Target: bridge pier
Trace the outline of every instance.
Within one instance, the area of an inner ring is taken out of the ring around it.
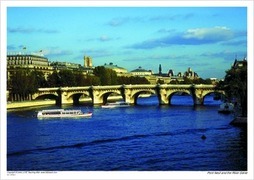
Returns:
[[[63,104],[68,104],[73,103],[73,100],[68,98],[68,91],[64,90],[60,87],[57,91],[58,97],[56,99],[56,105],[61,106]]]
[[[132,95],[132,90],[129,88],[125,88],[124,95],[124,101],[127,103],[131,104],[135,104],[135,99]]]
[[[194,105],[204,105],[204,99],[207,94],[211,93],[211,89],[204,85],[193,85],[193,87],[192,91],[193,95]],[[215,92],[214,90],[213,92]]]
[[[99,92],[95,90],[93,90],[92,95],[92,100],[94,105],[99,105],[103,104],[103,99],[100,95],[100,92]]]
[[[107,97],[108,97],[110,93],[108,93],[102,94],[100,89],[99,89],[96,87],[92,86],[92,93],[91,91],[92,97],[92,101],[94,105],[101,105],[106,103]]]
[[[158,96],[159,100],[159,104],[162,105],[168,105],[169,103],[169,99],[168,98],[166,89],[161,89],[161,88],[157,91],[159,91]]]
[[[201,97],[193,97],[194,101],[194,106],[197,105],[204,105],[204,101],[203,97],[199,98]]]

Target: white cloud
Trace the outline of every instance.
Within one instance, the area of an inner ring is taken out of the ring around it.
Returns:
[[[42,52],[44,55],[53,57],[54,55],[54,57],[57,56],[71,55],[74,53],[70,50],[63,50],[57,47],[51,47],[49,48],[48,48],[44,50],[42,50]]]
[[[236,36],[235,32],[234,32],[230,29],[226,27],[225,27],[215,26],[217,27],[207,28],[203,28],[189,29],[184,32],[180,33],[178,33],[163,37],[155,39],[151,39],[144,41],[143,42],[134,44],[130,46],[127,46],[127,48],[142,49],[150,49],[158,47],[165,47],[173,45],[196,45],[211,44],[233,40]]]
[[[201,40],[205,39],[222,40],[227,40],[232,38],[234,34],[229,28],[225,27],[215,26],[217,27],[208,28],[204,28],[188,29],[183,36],[183,38],[188,39],[196,39]]]
[[[11,33],[21,33],[25,34],[34,33],[41,33],[52,34],[59,33],[59,31],[55,29],[51,29],[39,28],[28,28],[20,27],[17,27],[13,28],[8,28],[8,32]]]
[[[101,41],[109,41],[110,39],[111,38],[106,35],[102,35],[99,39]]]

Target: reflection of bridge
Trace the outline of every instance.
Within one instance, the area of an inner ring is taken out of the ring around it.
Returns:
[[[47,98],[56,100],[56,104],[60,105],[62,104],[73,103],[75,104],[79,102],[79,98],[84,95],[92,99],[93,104],[105,104],[110,94],[117,94],[122,96],[124,101],[132,104],[136,104],[138,96],[145,93],[149,93],[157,95],[159,103],[162,105],[165,104],[170,104],[171,98],[174,94],[179,93],[185,93],[190,95],[193,99],[193,105],[202,105],[204,102],[204,97],[209,94],[214,93],[219,93],[224,94],[224,91],[216,90],[215,85],[116,85],[114,86],[97,86],[75,87],[70,87],[48,88],[39,88],[39,91],[37,93],[33,94],[32,99],[41,99],[41,98],[45,99]]]

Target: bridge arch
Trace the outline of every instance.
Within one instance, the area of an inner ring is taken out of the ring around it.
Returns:
[[[104,104],[106,104],[108,102],[108,98],[112,95],[118,96],[122,96],[121,97],[123,100],[124,98],[121,92],[109,91],[110,92],[103,93],[101,96],[103,103]]]
[[[133,96],[131,98],[133,99],[135,106],[137,103],[138,99],[140,95],[144,94],[148,94],[148,93],[153,95],[157,95],[158,94],[153,91],[155,90],[143,90],[139,91],[133,94]]]
[[[171,105],[172,105],[172,99],[174,95],[187,96],[189,96],[192,100],[192,101],[194,105],[194,101],[193,96],[190,91],[189,91],[178,90],[174,91],[168,94],[167,98],[168,100],[168,104]]]
[[[87,91],[88,92],[84,91],[82,92],[76,92],[68,93],[68,94],[65,99],[66,101],[71,103],[71,102],[76,105],[80,103],[80,100],[82,96],[91,98],[92,101],[92,99],[91,94]]]
[[[157,92],[155,88],[139,88],[141,89],[135,88],[128,88],[130,89],[126,89],[125,96],[125,100],[127,103],[136,104],[137,104],[137,100],[140,94],[149,93],[158,95],[157,94]]]
[[[47,92],[41,92],[33,94],[32,97],[33,100],[55,100],[55,104],[59,104],[59,97],[57,92],[51,92],[45,91]]]
[[[58,96],[59,95],[48,93],[50,94],[42,94],[37,96],[33,96],[33,99],[36,100],[45,100],[49,99],[53,100],[57,100]]]
[[[203,104],[206,104],[206,98],[211,95],[213,95],[213,99],[214,101],[218,100],[222,100],[221,101],[225,99],[226,96],[224,92],[220,92],[212,91],[214,92],[210,91],[212,92],[206,93],[203,97],[203,101],[202,99]],[[215,98],[218,97],[217,99]]]
[[[120,90],[119,91],[109,90],[107,91],[106,91],[99,93],[94,93],[93,96],[93,100],[94,104],[106,104],[108,101],[108,97],[109,99],[110,95],[114,95],[113,94],[117,96],[121,96],[122,99],[124,99],[124,97]]]
[[[194,100],[195,98],[195,104],[204,105],[204,101],[205,97],[212,93],[219,93],[225,95],[225,92],[220,90],[212,89],[205,88],[201,89],[202,88],[196,88],[195,91],[194,95],[195,94]]]

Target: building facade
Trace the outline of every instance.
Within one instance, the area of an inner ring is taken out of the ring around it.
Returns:
[[[127,73],[128,73],[127,69],[123,68],[124,67],[119,67],[119,66],[112,64],[114,63],[110,63],[108,64],[104,64],[104,67],[112,70],[116,72],[118,76],[119,75],[123,75]]]
[[[42,56],[30,54],[23,54],[19,53],[17,54],[11,54],[7,55],[7,66],[12,67],[19,67],[28,68],[41,69],[45,69],[49,68],[49,63],[47,58]]]
[[[45,57],[37,54],[28,54],[16,53],[12,53],[7,55],[7,77],[9,80],[13,73],[14,72],[18,69],[29,69],[34,70],[41,71],[45,74],[46,79],[51,72],[52,74],[53,68],[49,63],[48,58]]]
[[[81,65],[76,63],[64,62],[51,62],[50,65],[51,67],[52,65],[53,69],[58,70],[67,69],[72,70],[77,69],[81,69]]]
[[[183,77],[185,77],[192,80],[197,79],[199,78],[198,74],[196,72],[192,71],[193,70],[189,67],[185,73],[184,73]]]
[[[93,66],[92,63],[92,58],[89,56],[84,56],[84,67],[87,68],[91,68]]]
[[[130,72],[131,75],[136,76],[151,76],[152,75],[152,71],[143,69],[140,65],[139,68],[135,69]]]

